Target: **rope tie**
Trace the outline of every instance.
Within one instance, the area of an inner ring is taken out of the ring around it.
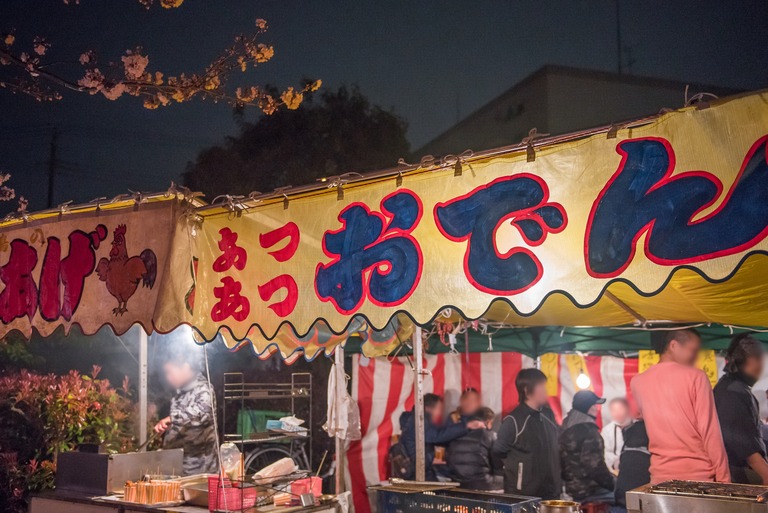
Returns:
[[[472,150],[468,149],[458,155],[452,154],[447,154],[440,159],[440,167],[454,167],[454,177],[462,176],[464,164],[468,166],[474,175],[474,170],[468,160],[475,154]]]
[[[522,139],[521,143],[526,145],[527,162],[535,162],[536,156],[534,146],[534,142],[538,139],[547,137],[551,134],[547,133],[538,133],[537,128],[534,127],[529,131],[528,136]]]

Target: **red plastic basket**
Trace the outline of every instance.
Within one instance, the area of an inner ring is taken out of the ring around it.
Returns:
[[[208,503],[209,511],[214,512],[235,512],[254,507],[256,503],[258,494],[256,488],[251,486],[243,487],[233,486],[230,480],[225,478],[222,485],[219,476],[210,476],[208,479],[208,488],[209,498]]]

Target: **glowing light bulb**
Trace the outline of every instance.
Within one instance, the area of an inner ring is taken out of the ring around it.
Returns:
[[[579,389],[584,390],[589,388],[591,384],[591,380],[589,376],[582,371],[578,376],[576,380],[576,384]]]

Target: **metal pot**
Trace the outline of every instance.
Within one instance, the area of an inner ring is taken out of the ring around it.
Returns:
[[[557,500],[546,500],[539,503],[539,513],[580,513],[580,505],[578,502]]]

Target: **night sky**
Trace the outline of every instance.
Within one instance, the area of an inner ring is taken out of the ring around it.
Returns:
[[[528,1],[388,0],[186,0],[179,10],[145,9],[135,0],[80,0],[80,6],[65,6],[61,0],[1,0],[0,5],[0,31],[17,28],[17,45],[28,47],[33,35],[45,36],[53,45],[50,55],[75,60],[85,49],[94,48],[102,60],[118,60],[126,49],[141,45],[150,57],[149,69],[171,74],[201,70],[239,33],[253,31],[255,18],[266,18],[271,26],[265,40],[275,45],[276,58],[247,75],[255,84],[298,85],[302,78],[322,79],[326,88],[355,84],[375,103],[391,109],[408,120],[411,145],[415,149],[543,65],[554,64],[611,71],[617,70],[616,13],[614,0]],[[48,150],[52,125],[61,131],[59,150],[63,165],[53,202],[82,201],[132,190],[164,190],[199,150],[237,132],[230,107],[197,101],[152,111],[143,108],[139,100],[126,96],[113,103],[100,95],[93,97],[68,91],[57,104],[44,104],[0,90],[0,171],[12,173],[12,185],[30,200],[30,211],[45,208]],[[745,89],[768,88],[768,4],[765,0],[737,1],[667,1],[621,2],[622,43],[631,49],[631,73]],[[245,115],[251,120],[258,114],[254,108]]]

